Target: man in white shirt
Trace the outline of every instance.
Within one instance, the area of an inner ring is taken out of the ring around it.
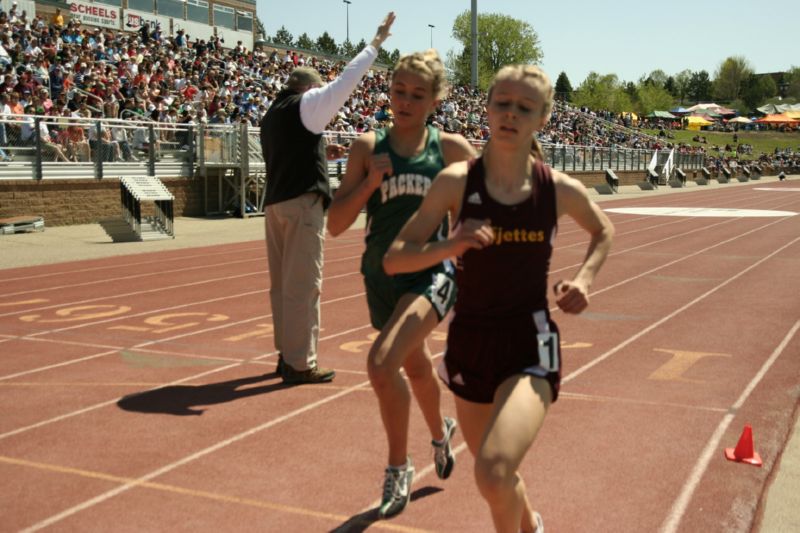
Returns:
[[[326,145],[321,133],[350,95],[376,58],[380,46],[390,34],[395,13],[390,13],[378,28],[373,41],[349,63],[340,77],[325,86],[318,71],[310,67],[300,67],[294,70],[287,81],[287,88],[278,95],[261,123],[261,143],[269,177],[267,181],[265,217],[275,347],[279,353],[278,371],[286,384],[322,383],[331,381],[335,375],[334,370],[321,368],[317,364],[324,235],[324,212],[331,200],[326,159],[335,159],[344,155],[344,146]]]

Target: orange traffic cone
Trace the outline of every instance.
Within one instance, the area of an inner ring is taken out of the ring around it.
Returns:
[[[746,463],[761,467],[763,463],[759,454],[754,451],[754,446],[751,426],[748,423],[745,427],[735,448],[725,448],[725,455],[728,460]]]

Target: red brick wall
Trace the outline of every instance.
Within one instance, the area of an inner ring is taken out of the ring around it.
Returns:
[[[90,179],[48,180],[18,180],[0,181],[0,218],[34,215],[44,217],[46,226],[54,226],[93,223],[105,218],[119,217],[121,213],[119,181],[115,179],[101,180]],[[161,180],[175,197],[173,206],[175,216],[200,216],[204,214],[203,201],[202,178],[191,179],[181,178],[166,179]]]

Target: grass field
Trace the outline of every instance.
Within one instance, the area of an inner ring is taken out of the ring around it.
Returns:
[[[744,154],[743,159],[757,158],[763,152],[772,154],[775,148],[783,149],[791,148],[795,151],[800,151],[800,132],[786,133],[772,131],[752,132],[739,130],[738,135],[738,142],[753,145],[753,154]],[[675,137],[669,141],[679,142],[697,146],[705,146],[708,151],[712,145],[716,145],[723,149],[727,143],[734,147],[732,132],[718,132],[678,130],[670,131]],[[708,144],[702,144],[691,140],[695,135],[705,136]],[[657,136],[659,130],[643,130],[649,134]]]

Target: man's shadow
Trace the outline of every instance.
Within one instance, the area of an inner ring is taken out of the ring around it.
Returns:
[[[168,386],[156,389],[128,395],[119,400],[117,404],[122,410],[146,413],[158,413],[182,416],[203,414],[204,410],[194,406],[204,406],[228,402],[247,397],[271,392],[290,387],[280,382],[242,389],[238,387],[260,382],[279,375],[275,372],[223,382],[197,386],[185,385]]]
[[[353,516],[343,523],[328,533],[360,533],[367,530],[369,526],[381,520],[378,516],[378,508],[374,508]],[[425,486],[412,491],[409,505],[418,499],[435,494],[444,490],[439,487]]]

